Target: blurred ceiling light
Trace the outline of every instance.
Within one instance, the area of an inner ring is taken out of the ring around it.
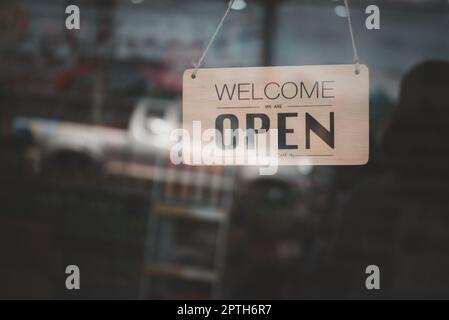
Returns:
[[[344,5],[339,5],[335,7],[335,11],[336,15],[342,18],[347,18],[347,13],[346,9]]]
[[[297,169],[300,174],[305,175],[309,175],[313,172],[314,168],[314,166],[312,165],[308,165],[304,166],[297,166]]]
[[[305,175],[309,175],[313,172],[314,168],[313,163],[310,158],[307,157],[303,159],[303,163],[302,164],[297,166],[297,169],[300,174]]]
[[[163,135],[168,134],[170,129],[169,126],[163,119],[156,118],[154,119],[150,119],[149,122],[149,127],[152,132],[157,135]]]
[[[247,6],[247,2],[244,0],[235,0],[232,6],[232,9],[234,10],[241,11],[239,10],[244,10]]]
[[[140,4],[144,2],[144,0],[131,0],[131,3],[136,4]]]

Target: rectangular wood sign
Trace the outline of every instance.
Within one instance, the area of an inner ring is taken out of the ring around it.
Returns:
[[[239,161],[220,164],[241,164],[250,149],[254,147],[256,139],[266,136],[271,147],[276,146],[271,156],[276,157],[279,165],[363,165],[369,161],[369,71],[366,65],[360,65],[360,73],[356,74],[354,65],[325,65],[319,66],[272,67],[200,69],[196,77],[192,77],[193,70],[186,70],[183,79],[183,128],[191,139],[187,144],[191,152],[183,152],[184,162],[188,164],[210,164],[204,151],[212,136],[203,134],[209,129],[222,134],[220,148],[227,151],[234,150],[233,156]],[[233,132],[240,130],[240,135],[245,135],[246,130],[253,132],[242,140],[238,134],[227,136],[226,131]]]

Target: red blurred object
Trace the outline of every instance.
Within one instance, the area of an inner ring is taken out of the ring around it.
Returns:
[[[71,88],[71,86],[75,83],[80,79],[83,78],[92,73],[95,68],[95,64],[91,62],[84,62],[72,68],[66,69],[56,74],[55,79],[55,86],[58,91],[65,91]]]

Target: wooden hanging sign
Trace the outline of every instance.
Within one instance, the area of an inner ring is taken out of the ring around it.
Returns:
[[[211,141],[211,134],[204,136],[205,131],[212,129],[221,134],[222,141],[214,143],[228,153],[232,151],[237,163],[231,161],[221,164],[243,164],[248,151],[259,145],[253,142],[266,135],[271,148],[271,157],[276,157],[279,165],[362,165],[367,163],[369,158],[369,69],[364,65],[360,65],[360,74],[355,74],[355,65],[326,65],[318,66],[234,68],[200,69],[196,77],[192,77],[194,70],[185,71],[183,81],[183,128],[190,138],[183,153],[185,164],[213,164],[204,157],[204,149]],[[252,133],[245,136],[246,130]],[[232,132],[241,132],[233,136]],[[232,134],[227,137],[227,130]]]

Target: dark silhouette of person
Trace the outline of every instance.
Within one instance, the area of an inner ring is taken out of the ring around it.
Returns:
[[[421,64],[411,70],[402,80],[400,99],[391,124],[383,140],[383,148],[382,164],[384,174],[361,183],[355,190],[347,204],[339,211],[334,253],[331,266],[334,276],[331,285],[334,294],[340,298],[362,299],[369,298],[408,299],[449,299],[449,116],[449,63],[435,61]],[[364,272],[369,265],[377,265],[380,269],[380,290],[366,290],[366,279],[370,276]]]

